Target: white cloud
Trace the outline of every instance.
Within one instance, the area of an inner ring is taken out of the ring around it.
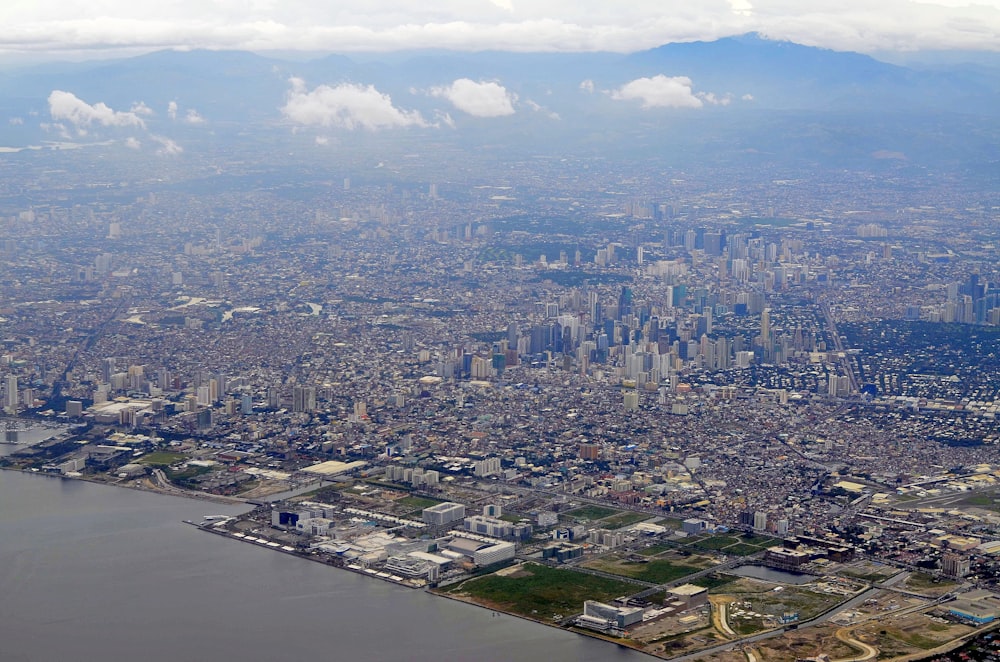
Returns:
[[[735,14],[746,16],[750,16],[753,12],[753,6],[748,0],[728,0],[731,7],[731,11]]]
[[[455,108],[473,116],[482,118],[507,116],[515,113],[514,104],[518,97],[496,82],[477,82],[466,78],[462,78],[454,81],[450,86],[432,88],[430,92],[431,96],[446,98]]]
[[[202,0],[174,0],[157,3],[111,0],[59,0],[57,12],[52,3],[9,0],[0,4],[0,52],[136,51],[169,48],[201,48],[267,50],[283,49],[325,51],[369,51],[432,48],[460,50],[575,51],[609,50],[626,53],[678,41],[707,40],[755,31],[775,37],[824,47],[865,51],[962,48],[1000,51],[1000,0],[698,0],[631,0],[625,3],[594,0],[491,0],[485,3],[456,0],[416,3],[411,0],[340,0],[334,3],[311,0],[225,0],[207,3]]]
[[[11,117],[8,121],[10,125],[22,125],[25,123],[24,122],[23,118],[19,117]]]
[[[694,96],[711,105],[715,105],[728,106],[732,101],[732,94],[727,94],[720,97],[711,92],[698,92]]]
[[[748,93],[749,94],[744,94],[741,98],[742,101],[750,102],[755,100],[754,99],[753,95]]]
[[[53,123],[40,123],[40,128],[46,132],[56,132],[62,139],[71,141],[72,137],[65,125],[59,122]]]
[[[443,111],[439,111],[435,111],[434,117],[436,124],[446,126],[453,129],[457,126],[449,113]]]
[[[154,114],[154,111],[150,108],[144,103],[144,102],[140,101],[132,104],[129,112],[130,112],[138,116],[150,116]]]
[[[579,88],[581,90],[588,93],[594,93],[595,89],[595,85],[592,79],[585,79],[580,83]]]
[[[175,120],[177,116],[178,108],[178,104],[174,101],[169,101],[167,109],[167,115],[171,120]]]
[[[543,113],[549,118],[555,120],[561,119],[558,113],[551,111],[530,99],[526,99],[524,103],[535,112]]]
[[[141,142],[137,138],[133,137],[128,137],[125,142],[125,146],[132,149],[137,150],[141,148]]]
[[[702,100],[692,92],[692,80],[684,76],[668,77],[661,74],[650,78],[646,77],[633,80],[612,92],[611,97],[616,100],[640,100],[644,109],[655,108],[699,108],[703,106]]]
[[[91,105],[80,99],[71,93],[55,89],[48,97],[50,115],[55,120],[67,120],[82,134],[86,132],[86,128],[94,124],[111,127],[135,126],[144,128],[146,123],[133,111],[123,112],[114,110],[102,102]]]
[[[298,124],[306,126],[337,127],[351,130],[358,129],[375,130],[410,126],[427,127],[427,123],[417,111],[402,110],[394,106],[389,95],[381,93],[372,85],[365,86],[347,83],[334,86],[321,85],[309,92],[301,79],[291,78],[291,87],[286,103],[281,109],[285,117]]]
[[[324,136],[315,136],[315,144],[321,146],[325,146],[329,144],[329,138]]]
[[[183,152],[183,148],[177,143],[171,139],[166,137],[153,134],[150,134],[150,138],[159,144],[160,146],[156,153],[159,155],[176,155]]]
[[[831,48],[865,51],[963,48],[1000,51],[1000,0],[719,0],[632,0],[626,3],[603,0],[491,0],[487,2],[452,0],[418,3],[408,0],[340,0],[331,3],[312,0],[217,0],[174,0],[156,3],[115,0],[61,0],[57,3],[9,0],[0,4],[0,52],[99,52],[104,55],[168,48],[205,48],[253,50],[384,51],[430,48],[461,50],[596,51],[630,52],[678,41],[708,40],[750,32]]]
[[[197,111],[193,109],[189,109],[186,114],[184,120],[186,123],[194,125],[200,125],[205,123],[206,121]]]

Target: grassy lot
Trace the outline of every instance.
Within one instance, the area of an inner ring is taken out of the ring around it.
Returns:
[[[137,462],[143,464],[152,466],[165,467],[188,458],[185,454],[162,451],[156,451],[143,456]]]
[[[904,583],[904,587],[909,590],[931,596],[937,596],[946,593],[956,586],[956,582],[945,580],[936,580],[931,574],[916,572],[909,576]]]
[[[567,512],[566,515],[578,520],[587,520],[591,521],[598,520],[620,513],[621,511],[594,505],[588,505]]]
[[[608,601],[635,592],[635,585],[567,570],[528,563],[520,566],[513,572],[506,571],[503,575],[495,574],[471,580],[449,587],[445,591],[449,593],[466,595],[477,601],[489,606],[534,618],[547,620],[556,614],[566,616],[582,612],[584,600]]]
[[[672,581],[701,570],[699,566],[664,559],[652,560],[645,562],[632,562],[623,560],[617,556],[613,555],[586,562],[584,566],[613,574],[630,577],[652,583],[660,584]]]
[[[667,551],[668,551],[674,547],[666,544],[656,544],[649,547],[638,552],[641,556],[655,556]]]
[[[415,510],[421,510],[443,502],[440,500],[416,496],[408,496],[398,499],[395,503],[403,507]]]
[[[190,487],[190,480],[195,477],[209,473],[213,471],[213,467],[207,466],[189,466],[179,471],[174,471],[168,468],[164,469],[164,472],[170,482],[183,487]]]
[[[762,550],[763,548],[741,542],[723,549],[724,553],[739,556],[749,556]]]
[[[600,522],[601,527],[609,529],[617,529],[650,519],[653,517],[647,514],[628,511],[630,512],[623,512],[605,519]]]
[[[779,543],[778,539],[766,536],[749,536],[720,534],[696,538],[684,546],[701,550],[712,551],[741,556],[747,556],[762,551],[768,547]]]
[[[733,578],[728,576],[716,574],[710,574],[691,581],[692,584],[706,588],[711,592],[725,592],[724,588],[733,582]]]
[[[714,535],[703,538],[696,539],[687,546],[708,551],[718,551],[735,544],[739,542],[738,538],[734,536],[722,535]]]
[[[972,494],[962,500],[962,504],[994,511],[1000,510],[1000,499],[994,490],[989,492]]]

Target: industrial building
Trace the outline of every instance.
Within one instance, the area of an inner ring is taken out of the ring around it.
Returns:
[[[1000,596],[985,590],[975,590],[962,595],[949,605],[949,613],[964,620],[982,625],[994,621],[1000,613]]]
[[[595,601],[588,601],[584,603],[584,613],[576,619],[576,625],[589,629],[604,632],[620,631],[632,625],[642,622],[644,609],[640,607],[619,607]]]
[[[422,511],[422,519],[426,524],[434,526],[440,526],[449,524],[456,521],[462,520],[465,516],[465,505],[452,502],[444,502],[427,508]]]

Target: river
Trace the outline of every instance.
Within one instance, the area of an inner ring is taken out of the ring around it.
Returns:
[[[653,658],[610,644],[393,585],[204,532],[181,522],[208,514],[235,514],[239,508],[53,477],[0,471],[0,657],[6,662],[46,662],[69,658],[115,661],[238,660],[242,662],[298,660],[520,660],[641,660]]]

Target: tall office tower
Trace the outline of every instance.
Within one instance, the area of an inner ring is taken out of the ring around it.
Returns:
[[[638,409],[639,403],[639,396],[637,391],[633,390],[624,391],[623,400],[623,407],[625,411],[633,411]]]
[[[210,390],[209,386],[199,386],[196,390],[196,404],[199,406],[209,406],[213,403],[210,397]]]
[[[102,383],[110,383],[112,374],[116,373],[116,362],[114,357],[108,357],[103,360],[102,365]]]
[[[8,375],[6,379],[5,388],[5,407],[8,413],[12,414],[16,413],[18,405],[18,397],[19,393],[18,388],[18,377],[15,375]]]
[[[314,387],[298,386],[293,388],[293,412],[310,412],[316,409],[316,393]]]
[[[830,373],[828,381],[828,395],[831,397],[837,397],[838,393],[839,379],[837,375],[833,373]]]
[[[762,345],[766,348],[770,343],[771,332],[770,325],[770,309],[766,308],[761,313],[761,330],[760,332]]]
[[[632,314],[633,298],[632,290],[628,286],[623,286],[620,293],[618,303],[617,319],[622,320],[627,316]]]
[[[210,402],[213,403],[218,402],[220,393],[219,382],[218,380],[213,378],[209,380],[208,389]]]
[[[707,255],[719,256],[722,255],[724,243],[724,239],[721,232],[706,232],[704,236],[704,250]]]
[[[166,368],[162,368],[157,371],[157,384],[161,390],[165,391],[171,388],[170,377],[169,372]]]

